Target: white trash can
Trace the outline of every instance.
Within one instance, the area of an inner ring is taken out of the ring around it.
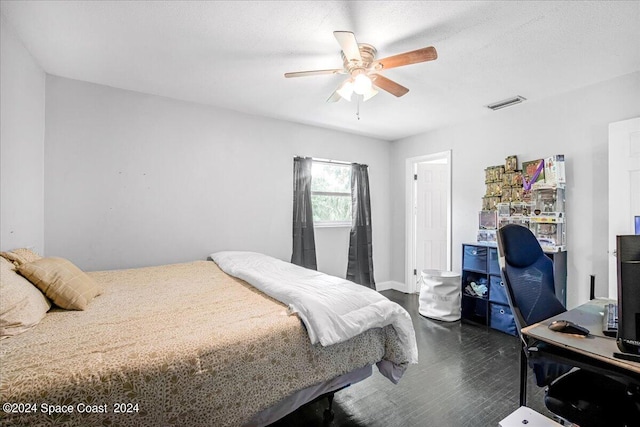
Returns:
[[[461,316],[460,312],[461,296],[461,276],[457,273],[449,271],[431,270],[423,270],[421,274],[422,284],[420,291],[419,304],[419,313],[424,316],[435,319],[450,322],[459,320]]]

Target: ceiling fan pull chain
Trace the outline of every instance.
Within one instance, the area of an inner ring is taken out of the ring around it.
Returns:
[[[357,120],[360,120],[360,110],[359,112],[360,104],[360,96],[358,95],[356,95],[357,99],[357,110],[356,112]]]

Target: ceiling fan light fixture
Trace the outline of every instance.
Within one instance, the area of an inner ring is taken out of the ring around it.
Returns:
[[[356,94],[360,95],[364,95],[370,91],[372,87],[372,81],[363,71],[354,76],[353,90]]]
[[[365,102],[369,99],[373,97],[378,94],[378,90],[376,90],[372,85],[367,92],[363,94],[363,102]]]
[[[350,102],[351,101],[351,97],[354,91],[354,84],[350,81],[352,80],[346,80],[336,92],[344,99]]]

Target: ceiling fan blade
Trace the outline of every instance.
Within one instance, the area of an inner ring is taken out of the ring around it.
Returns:
[[[346,31],[334,31],[334,35],[340,45],[343,52],[346,58],[350,61],[360,61],[362,60],[357,42],[355,36],[352,32]]]
[[[345,74],[345,69],[328,69],[326,70],[315,70],[309,71],[291,72],[285,73],[285,78],[298,77],[309,76],[313,75],[332,74]]]
[[[382,67],[381,69],[386,69],[408,65],[437,59],[437,50],[431,46],[420,49],[388,57],[377,61]]]
[[[328,98],[326,102],[330,103],[331,102],[336,102],[340,100],[341,98],[340,94],[336,91],[335,90],[329,98]]]
[[[381,75],[377,74],[373,76],[371,76],[373,80],[373,85],[374,85],[388,92],[397,97],[400,97],[406,94],[409,90],[409,89]]]

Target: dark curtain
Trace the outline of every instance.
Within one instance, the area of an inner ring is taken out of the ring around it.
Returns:
[[[352,206],[352,225],[350,236],[349,250],[347,272],[346,278],[351,281],[375,289],[372,254],[372,239],[371,216],[368,165],[352,164],[351,184]]]
[[[294,157],[293,182],[293,250],[291,261],[294,264],[311,269],[317,270],[315,243],[311,198],[312,158],[308,158]]]

